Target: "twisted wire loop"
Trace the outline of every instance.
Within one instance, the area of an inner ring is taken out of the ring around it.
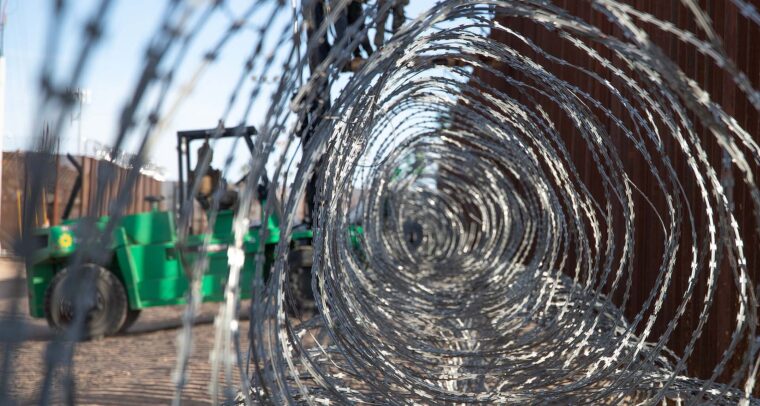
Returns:
[[[313,286],[319,314],[298,323],[287,317],[287,238],[281,242],[266,296],[258,296],[252,309],[254,398],[271,403],[364,403],[379,404],[448,403],[657,403],[664,400],[698,404],[759,404],[751,395],[758,372],[757,292],[748,272],[742,237],[758,229],[740,230],[727,183],[734,180],[707,155],[701,127],[721,146],[730,167],[751,193],[756,222],[760,202],[754,178],[760,158],[755,135],[748,132],[655,45],[642,25],[653,26],[692,46],[728,72],[756,110],[758,92],[727,56],[706,15],[693,1],[683,1],[703,33],[689,32],[615,0],[587,2],[622,34],[615,36],[547,1],[444,1],[406,24],[346,82],[306,147],[285,211],[291,214],[313,172],[318,180]],[[737,289],[738,310],[730,345],[707,379],[687,378],[686,365],[714,307],[719,272],[730,272]],[[663,245],[648,250],[659,257],[651,290],[631,315],[623,312],[629,302],[641,230],[636,227],[637,212],[658,210]],[[587,55],[605,71],[570,62],[503,21],[531,20]],[[700,315],[685,345],[670,352],[667,346],[687,307],[697,302]],[[564,130],[550,113],[553,105],[573,128],[572,136],[588,150],[588,162],[574,162]],[[640,190],[626,161],[633,155],[647,164],[644,170],[655,186],[653,197]],[[614,110],[578,85],[585,80],[600,84],[620,107]],[[681,260],[691,265],[687,286],[674,287],[672,280]],[[724,383],[715,382],[733,358],[739,365]],[[740,0],[733,3],[755,22],[756,10]],[[676,314],[663,315],[663,304],[676,295]],[[590,182],[578,170],[591,164],[599,177]],[[584,77],[570,82],[557,73],[557,66]],[[675,169],[673,158],[687,163],[687,179]],[[697,190],[696,201],[687,200],[684,183]],[[358,243],[350,230],[357,223],[364,227]],[[654,335],[655,323],[665,317],[665,332]],[[503,39],[519,42],[530,53],[520,52]],[[293,217],[287,217],[283,232],[289,232]],[[330,55],[339,58],[344,49],[333,49]],[[320,76],[337,75],[327,68]],[[622,135],[614,143],[610,132]]]
[[[445,0],[434,5],[399,28],[352,73],[343,73],[363,40],[385,24],[395,1],[365,2],[363,21],[354,22],[338,37],[332,28],[351,1],[329,1],[323,25],[314,27],[304,10],[315,2],[256,1],[239,16],[230,11],[225,1],[191,2],[169,1],[146,57],[143,72],[121,118],[115,151],[135,138],[140,146],[135,171],[151,152],[156,138],[241,28],[253,23],[256,37],[220,115],[220,124],[243,130],[255,110],[264,108],[250,169],[233,226],[235,241],[228,250],[230,277],[217,320],[210,387],[214,403],[227,399],[246,404],[653,404],[660,403],[756,405],[760,356],[757,326],[757,273],[748,266],[747,253],[760,247],[744,245],[760,238],[760,196],[755,179],[760,163],[757,134],[745,128],[704,88],[661,50],[653,32],[690,46],[730,79],[749,110],[760,111],[758,87],[731,59],[707,12],[694,0],[679,1],[693,23],[689,29],[615,0],[578,1],[604,18],[600,24],[578,17],[557,2],[542,0]],[[257,254],[248,337],[240,337],[238,318],[244,237],[253,221],[250,209],[259,180],[269,174],[269,196],[279,196],[283,206],[268,198],[264,214],[281,213],[281,236],[271,270],[265,270],[263,243]],[[294,300],[288,260],[297,211],[311,179],[316,179],[312,280],[317,312],[291,317],[286,308]],[[729,344],[705,376],[692,378],[687,367],[710,319],[732,319]],[[175,366],[175,403],[179,403],[186,379],[200,279],[207,265],[199,261],[187,272],[192,284]],[[187,48],[216,13],[229,16],[229,26],[197,64],[189,82],[176,86],[174,73],[188,62]],[[71,372],[73,347],[62,339],[52,342],[44,391],[51,391],[54,371],[63,364]],[[72,104],[63,99],[52,109],[58,86],[44,74],[45,117],[63,117]],[[733,283],[736,313],[716,307],[720,275]],[[570,58],[534,38],[538,30],[586,57],[585,62]],[[742,0],[724,0],[752,26],[760,24],[757,8]],[[66,1],[57,1],[48,47],[55,50]],[[751,204],[742,208],[749,221],[738,222],[733,190],[741,185]],[[91,250],[106,243],[111,232],[81,229]],[[83,54],[66,85],[76,85],[93,41],[84,41]],[[309,68],[309,56],[324,44],[323,37],[333,40],[324,60]],[[131,193],[125,189],[113,207],[116,221]],[[180,238],[186,237],[190,216],[180,212]],[[633,297],[643,275],[648,275],[644,297]],[[648,214],[658,222],[643,228],[637,219]],[[679,268],[689,270],[683,284],[674,282]],[[521,20],[536,25],[533,33],[519,30]],[[696,319],[684,321],[687,309],[696,309]],[[209,165],[209,156],[199,158],[201,172]],[[268,79],[274,70],[281,75],[276,85]],[[94,28],[105,19],[97,9]],[[232,390],[234,374],[244,385]],[[60,118],[51,134],[61,134]],[[674,333],[686,333],[674,346]],[[318,98],[330,90],[329,103]]]

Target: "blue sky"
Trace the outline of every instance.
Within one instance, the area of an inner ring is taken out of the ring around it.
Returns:
[[[117,0],[110,14],[104,38],[88,69],[84,85],[91,93],[91,103],[83,108],[81,130],[86,151],[92,151],[94,143],[111,144],[114,138],[118,114],[136,80],[148,41],[157,25],[165,0]],[[6,118],[3,150],[26,149],[30,143],[34,121],[37,86],[47,26],[50,19],[49,10],[50,0],[9,0],[5,38],[5,52],[7,69],[6,86]],[[219,118],[255,36],[251,30],[245,30],[225,48],[218,62],[211,67],[169,127],[159,137],[151,158],[156,164],[166,167],[168,178],[176,178],[176,139],[174,134],[177,130],[213,127]],[[67,56],[73,55],[86,17],[98,0],[75,0],[64,31],[64,39],[59,66],[68,67]],[[217,40],[230,21],[223,13],[217,13],[197,42],[188,59],[188,68],[180,71],[175,84],[181,84],[197,65],[201,55]],[[72,116],[62,143],[62,152],[78,152],[79,120]],[[427,4],[427,0],[413,1],[408,11],[408,17],[415,17]],[[233,12],[239,13],[249,4],[250,0],[235,0],[229,2]],[[266,106],[260,105],[248,122],[255,124],[261,122]],[[251,21],[253,26],[266,23],[260,16]],[[217,166],[223,161],[224,153],[214,155]]]
[[[139,73],[147,43],[156,26],[165,1],[149,0],[116,1],[111,13],[103,42],[92,61],[83,86],[91,91],[91,103],[84,106],[81,121],[85,151],[91,151],[96,143],[111,144],[114,138],[118,113],[128,97]],[[34,119],[39,72],[49,15],[49,1],[37,0],[11,0],[8,7],[5,48],[7,69],[6,88],[6,124],[3,150],[25,149],[29,144]],[[219,63],[213,65],[174,121],[174,125],[160,136],[152,157],[154,162],[167,168],[169,177],[176,178],[175,130],[213,127],[217,121],[232,86],[239,73],[253,35],[244,31],[229,44]],[[77,0],[70,3],[74,6],[64,33],[64,45],[59,64],[62,68],[68,66],[68,56],[74,54],[83,23],[95,0]],[[206,35],[201,36],[188,61],[188,68],[179,73],[187,73],[196,66],[202,54],[226,27],[229,20],[219,14],[209,25]],[[72,115],[68,130],[62,143],[62,152],[78,152],[79,121]],[[245,1],[232,2],[234,6],[245,5]],[[244,52],[231,52],[237,49],[244,49]],[[182,74],[176,83],[182,83]]]

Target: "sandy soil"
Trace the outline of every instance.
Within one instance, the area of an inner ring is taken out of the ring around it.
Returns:
[[[75,351],[74,368],[76,391],[75,404],[129,405],[170,404],[173,394],[172,374],[176,361],[176,338],[179,331],[182,307],[165,307],[145,310],[138,321],[126,334],[78,344]],[[22,316],[28,339],[13,351],[13,374],[11,380],[11,398],[22,404],[35,404],[39,401],[40,391],[45,374],[44,356],[54,334],[43,321]],[[214,337],[212,320],[217,310],[217,304],[204,304],[199,318],[202,322],[194,327],[194,350],[190,360],[188,382],[183,397],[183,405],[210,404],[209,385],[211,374],[208,360]],[[57,374],[52,402],[57,404],[63,401],[61,375]],[[8,316],[9,300],[0,300],[0,320]],[[241,322],[241,331],[247,331],[248,322]],[[0,362],[4,358],[0,352]]]

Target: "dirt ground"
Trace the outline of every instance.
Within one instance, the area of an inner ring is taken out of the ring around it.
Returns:
[[[173,393],[172,374],[176,361],[176,338],[180,330],[180,318],[184,307],[164,307],[144,310],[139,320],[126,334],[78,344],[76,348],[74,370],[76,390],[75,404],[120,405],[146,405],[171,403]],[[35,404],[39,402],[40,390],[44,377],[44,355],[54,335],[43,320],[29,319],[25,307],[20,317],[24,322],[27,340],[13,352],[13,374],[11,380],[11,397],[20,404]],[[194,328],[194,348],[189,365],[188,383],[184,391],[183,405],[210,404],[209,385],[211,375],[209,357],[214,338],[213,317],[217,311],[217,304],[202,305],[200,321]],[[0,298],[0,320],[8,319],[10,304],[13,298],[7,289],[5,295]],[[55,405],[62,402],[59,380],[52,400]],[[247,332],[248,322],[241,322],[241,332]],[[25,301],[22,297],[18,303],[25,305]],[[0,351],[0,364],[4,356]]]

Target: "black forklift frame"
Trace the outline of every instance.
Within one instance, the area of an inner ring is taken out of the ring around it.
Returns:
[[[190,148],[191,142],[199,140],[206,140],[226,138],[232,138],[242,136],[252,156],[254,151],[254,146],[252,137],[259,134],[254,126],[247,126],[242,133],[239,127],[234,127],[226,128],[217,137],[218,128],[201,130],[189,130],[177,132],[177,148],[179,177],[178,194],[178,201],[181,206],[184,203],[189,185],[185,184],[190,180],[185,178],[184,168],[186,167],[188,176],[191,169]]]

